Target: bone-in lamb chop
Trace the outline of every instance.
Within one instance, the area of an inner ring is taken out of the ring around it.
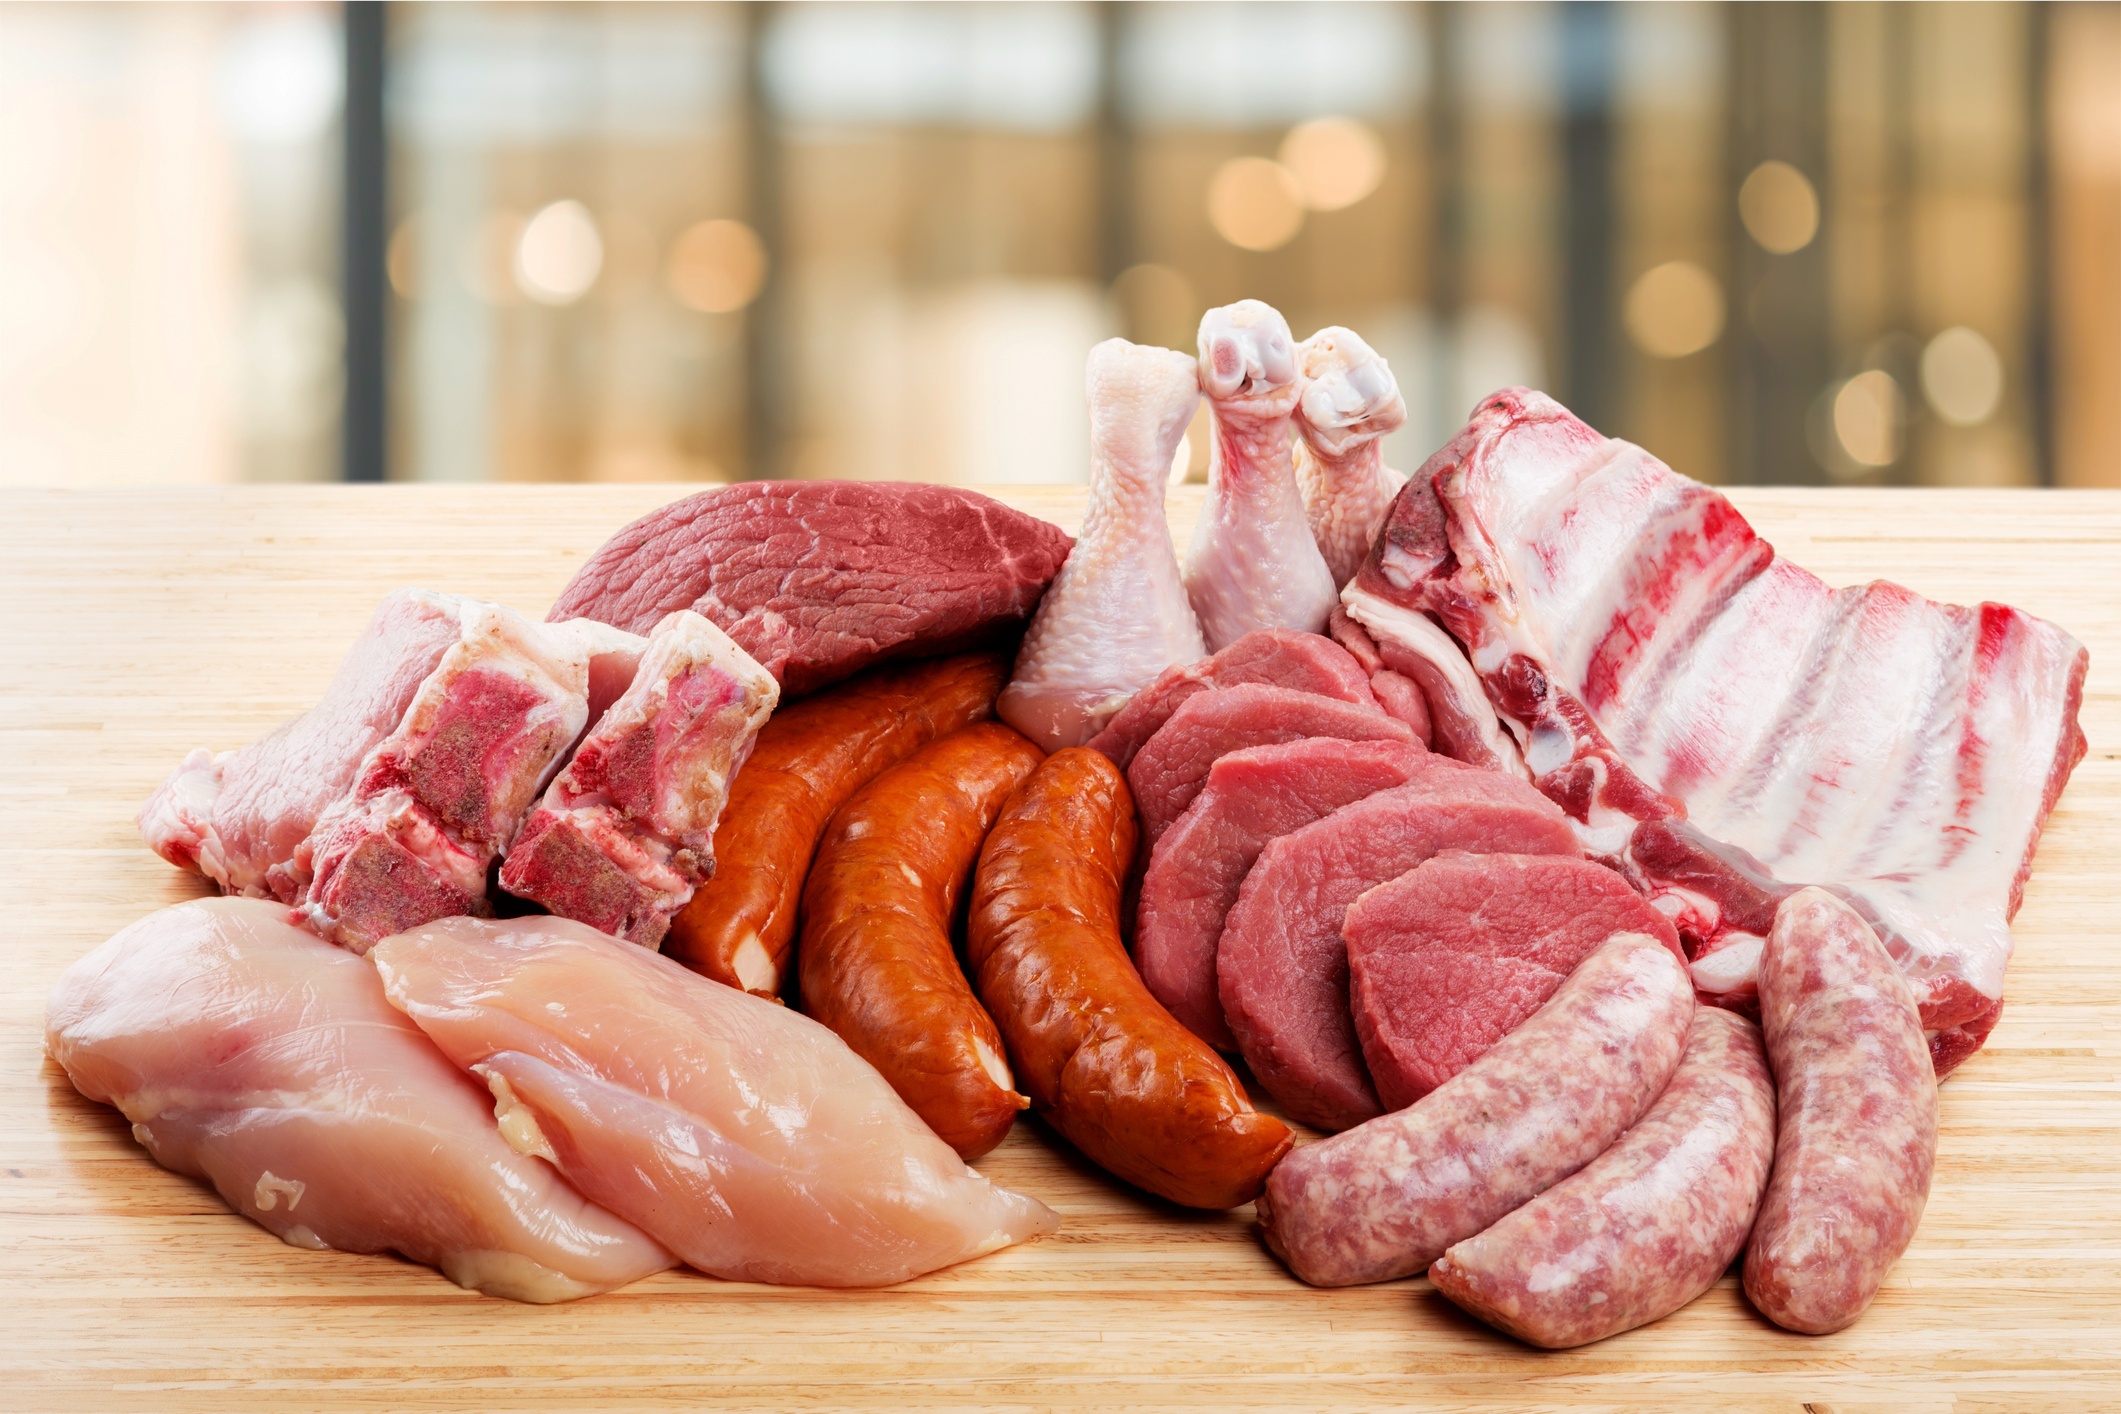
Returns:
[[[499,879],[503,889],[616,936],[653,947],[659,943],[672,918],[713,870],[712,838],[733,778],[778,700],[779,687],[770,674],[705,617],[683,610],[668,615],[651,633],[630,686],[596,722],[531,814],[510,849]]]
[[[1181,581],[1164,511],[1164,486],[1174,455],[1200,396],[1195,361],[1183,353],[1111,339],[1092,349],[1085,369],[1092,433],[1090,499],[1080,535],[1038,608],[1017,657],[1013,677],[997,699],[997,715],[1049,751],[1082,744],[1165,669],[1202,659],[1208,651]]]
[[[1774,554],[1721,494],[1675,473],[1640,448],[1599,435],[1545,395],[1513,388],[1494,395],[1406,487],[1345,602],[1385,649],[1438,658],[1433,613],[1458,641],[1525,753],[1536,783],[1569,813],[1588,849],[1630,872],[1690,941],[1695,985],[1705,996],[1743,1004],[1777,900],[1802,885],[1823,884],[1846,896],[1876,927],[1913,987],[1940,1075],[1980,1045],[1999,1014],[2014,915],[2043,824],[2086,745],[2076,721],[2088,658],[2059,627],[2004,605],[1945,606],[1884,582],[1835,590]]]
[[[1210,650],[1219,650],[1254,630],[1276,628],[1320,633],[1334,604],[1335,581],[1313,538],[1296,480],[1291,443],[1291,422],[1301,390],[1293,338],[1282,315],[1260,301],[1246,300],[1207,311],[1199,328],[1199,382],[1210,403],[1213,427],[1208,492],[1187,558],[1183,581]]]
[[[630,679],[641,640],[592,620],[547,626],[481,600],[407,589],[387,596],[317,706],[251,746],[218,755],[195,749],[145,804],[138,823],[149,845],[170,862],[202,873],[230,893],[273,898],[296,907],[315,931],[360,951],[388,933],[448,914],[484,912],[487,870],[590,717],[592,684]]]
[[[1294,452],[1295,469],[1312,535],[1338,587],[1346,584],[1361,566],[1405,477],[1384,465],[1381,439],[1404,424],[1408,413],[1388,364],[1351,330],[1333,325],[1317,332],[1298,347],[1297,360],[1303,386],[1294,421],[1301,438]]]

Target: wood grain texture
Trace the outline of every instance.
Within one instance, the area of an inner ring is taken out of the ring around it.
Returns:
[[[187,748],[244,743],[311,702],[384,591],[415,583],[543,610],[583,557],[623,522],[683,489],[647,487],[257,488],[174,492],[0,493],[0,921],[12,959],[0,992],[0,1400],[7,1409],[606,1408],[1242,1409],[1428,1407],[1963,1410],[2121,1407],[2121,864],[2121,494],[1742,490],[1732,498],[1785,553],[1837,583],[1886,576],[1940,599],[2002,599],[2061,622],[2091,647],[2083,720],[2092,747],[2050,824],[2019,920],[2005,1016],[1989,1045],[1946,1084],[1936,1186],[1920,1233],[1872,1311],[1851,1331],[1818,1340],[1784,1334],[1750,1314],[1731,1277],[1677,1317],[1576,1353],[1533,1353],[1461,1316],[1420,1280],[1328,1293],[1299,1286],[1256,1243],[1250,1214],[1191,1215],[1123,1190],[1028,1120],[980,1168],[1063,1213],[1059,1235],[885,1292],[855,1293],[756,1288],[674,1273],[564,1308],[481,1299],[405,1262],[290,1249],[227,1211],[208,1189],[155,1168],[114,1113],[81,1100],[41,1049],[43,998],[65,965],[144,912],[202,891],[142,848],[131,822],[139,803]],[[1082,488],[1020,488],[1002,498],[1073,527]],[[1200,492],[1187,487],[1172,502],[1181,542]]]

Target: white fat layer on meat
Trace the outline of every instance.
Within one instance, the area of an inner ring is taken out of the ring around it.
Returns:
[[[1516,773],[1526,774],[1518,744],[1504,729],[1471,662],[1456,641],[1425,614],[1397,606],[1351,583],[1342,593],[1341,601],[1349,616],[1380,640],[1386,640],[1434,665],[1449,686],[1456,709],[1477,724],[1481,739],[1501,760],[1517,768]]]
[[[554,1149],[542,1131],[534,1111],[516,1096],[507,1078],[489,1067],[476,1065],[470,1068],[485,1081],[494,1099],[495,1119],[502,1137],[515,1151],[526,1156],[539,1158],[557,1166],[558,1160]]]
[[[300,1180],[279,1177],[267,1169],[260,1174],[253,1191],[253,1203],[260,1211],[273,1211],[283,1198],[287,1209],[290,1213],[298,1206],[308,1186]]]
[[[1982,611],[1933,603],[1888,584],[1834,591],[1800,568],[1770,557],[1717,492],[1675,474],[1641,448],[1591,433],[1542,396],[1521,394],[1522,417],[1486,437],[1440,487],[1462,582],[1485,613],[1480,661],[1522,651],[1586,708],[1618,753],[1647,781],[1685,803],[1690,821],[1709,836],[1746,850],[1786,882],[1834,884],[1861,898],[1894,935],[1887,940],[1913,983],[1959,979],[1999,997],[2010,945],[2005,916],[2013,883],[2039,822],[2050,773],[2072,727],[2064,707],[2081,647],[2055,625],[2009,610],[1984,625]],[[1533,742],[1534,770],[1555,753]]]
[[[1697,958],[1690,966],[1690,976],[1698,990],[1714,995],[1725,995],[1757,982],[1759,965],[1766,939],[1754,934],[1734,932],[1727,935],[1723,945]]]

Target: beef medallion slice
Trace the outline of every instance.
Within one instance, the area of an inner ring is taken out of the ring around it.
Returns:
[[[785,701],[841,679],[882,660],[947,653],[996,642],[1021,629],[1073,544],[1059,527],[965,488],[886,482],[792,481],[743,483],[712,489],[659,508],[623,529],[593,555],[558,598],[549,616],[554,622],[583,616],[645,634],[669,612],[690,608],[710,619],[779,679]]]

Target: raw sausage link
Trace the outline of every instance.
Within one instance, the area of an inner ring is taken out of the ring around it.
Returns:
[[[750,757],[735,777],[714,838],[715,873],[674,920],[662,950],[703,976],[765,996],[778,996],[796,931],[798,902],[817,841],[834,812],[862,785],[939,736],[990,715],[1010,659],[1002,652],[988,651],[883,667],[777,711],[760,732]]]
[[[1821,888],[1807,888],[1781,902],[1762,955],[1759,978],[1763,1033],[1778,1088],[1780,1120],[1773,1171],[1747,1251],[1743,1287],[1757,1310],[1784,1328],[1817,1335],[1840,1330],[1857,1320],[1914,1234],[1929,1191],[1937,1136],[1937,1085],[1917,1008],[1904,978],[1871,928],[1854,910]]]
[[[1454,1245],[1428,1271],[1433,1286],[1465,1310],[1531,1344],[1553,1350],[1582,1345],[1649,1323],[1680,1309],[1714,1285],[1743,1247],[1765,1185],[1775,1146],[1775,1094],[1759,1034],[1752,1023],[1728,1011],[1706,1007],[1697,1011],[1678,1070],[1648,1113],[1590,1165],[1473,1237]]]
[[[968,924],[968,955],[980,994],[1001,1030],[1018,1077],[1041,1114],[1093,1161],[1125,1180],[1179,1204],[1224,1209],[1249,1202],[1294,1140],[1285,1124],[1254,1109],[1231,1067],[1155,1002],[1120,941],[1120,886],[1139,841],[1135,810],[1123,776],[1105,755],[1083,747],[1057,752],[1016,792],[989,836],[978,866]]]
[[[1667,945],[1646,934],[1616,934],[1589,955],[1540,1009],[1480,1058],[1413,1105],[1296,1151],[1273,1172],[1258,1206],[1265,1240],[1300,1278],[1322,1287],[1390,1280],[1425,1269],[1454,1244],[1476,1234],[1597,1157],[1644,1113],[1669,1082],[1684,1047],[1695,1005],[1690,979]]]
[[[999,1143],[1028,1100],[1014,1091],[998,1030],[972,993],[952,944],[951,924],[986,835],[1009,797],[1044,759],[1031,741],[1001,723],[983,721],[940,738],[861,788],[834,816],[813,863],[803,897],[798,963],[802,1006],[871,1063],[941,1138],[969,1161]]]

